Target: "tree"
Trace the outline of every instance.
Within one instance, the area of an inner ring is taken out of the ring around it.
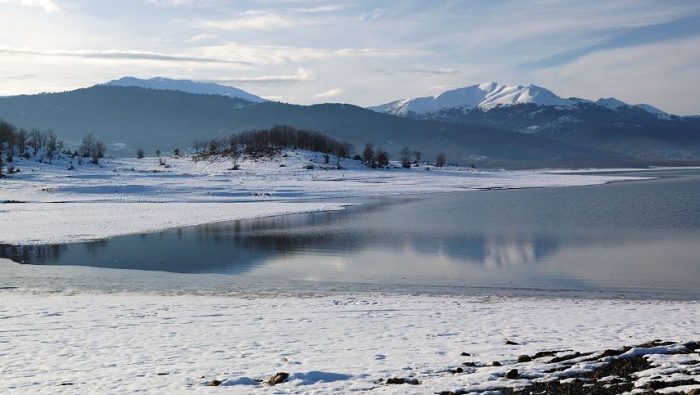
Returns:
[[[160,157],[161,151],[160,150],[156,150],[156,156],[159,157]]]
[[[106,147],[104,143],[97,141],[91,132],[84,137],[80,147],[79,152],[81,157],[90,157],[93,164],[99,164],[99,159],[104,157],[104,153],[106,152]]]
[[[420,163],[420,162],[422,159],[422,153],[419,151],[414,151],[413,153],[416,163]]]
[[[380,148],[380,149],[377,150],[376,158],[377,166],[381,167],[385,167],[389,165],[389,162],[390,156],[387,152]]]
[[[362,158],[366,165],[370,166],[371,167],[376,167],[376,161],[375,152],[372,144],[367,142],[363,151]]]
[[[175,148],[173,152],[175,156],[180,156],[180,151],[179,147],[177,148]]]
[[[56,136],[53,131],[50,130],[47,134],[46,139],[45,148],[46,152],[46,156],[49,160],[49,163],[51,163],[56,153],[60,151],[60,147],[64,144]]]
[[[410,168],[411,166],[411,151],[409,147],[405,145],[399,152],[399,156],[401,164],[403,168]]]
[[[136,155],[137,159],[141,159],[144,158],[145,154],[144,150],[139,148],[137,151]]]
[[[30,134],[29,139],[29,146],[34,150],[33,154],[36,156],[39,149],[42,148],[44,139],[43,135],[40,130],[34,129],[33,129]]]
[[[436,159],[436,166],[438,167],[442,167],[445,165],[446,161],[446,156],[444,152],[439,152]]]

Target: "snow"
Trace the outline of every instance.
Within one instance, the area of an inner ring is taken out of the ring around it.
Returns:
[[[278,372],[290,373],[289,380],[274,387],[277,393],[344,393],[364,390],[373,393],[430,393],[459,388],[470,390],[520,386],[558,374],[545,372],[555,366],[536,359],[529,363],[517,363],[518,355],[554,350],[599,351],[647,341],[654,337],[682,343],[696,337],[700,316],[698,302],[595,300],[366,294],[286,297],[253,295],[245,297],[142,294],[134,293],[43,293],[1,290],[0,321],[1,364],[0,387],[1,393],[115,393],[136,392],[179,393],[190,391],[240,393],[269,393],[273,388],[261,382]],[[640,373],[637,388],[659,373],[684,370],[680,362],[699,359],[697,355],[651,355],[657,367]],[[380,381],[393,377],[418,379],[419,385],[387,385]],[[582,360],[569,369],[584,371],[594,368],[595,363]],[[504,373],[516,367],[522,374],[518,380],[505,380]],[[466,361],[477,363],[460,374],[448,373]],[[204,385],[216,378],[224,388],[214,389]],[[492,361],[500,361],[503,366],[491,366]],[[506,338],[518,345],[505,345]]]
[[[201,94],[220,95],[243,99],[255,103],[265,102],[266,100],[258,96],[249,93],[237,88],[213,83],[198,82],[187,80],[178,80],[161,77],[156,77],[149,79],[141,79],[133,77],[122,77],[122,78],[105,83],[106,86],[137,87],[160,90],[173,90],[196,94]]]
[[[409,112],[414,112],[418,114],[424,114],[450,108],[462,108],[469,109],[478,108],[487,110],[499,106],[505,106],[530,103],[540,106],[551,106],[570,107],[578,103],[574,100],[564,99],[559,97],[547,89],[533,85],[526,85],[508,86],[493,82],[489,82],[449,91],[433,97],[424,97],[394,102],[371,108],[377,111],[385,112],[397,115],[405,115]]]
[[[511,106],[521,104],[534,104],[538,106],[549,106],[561,108],[569,108],[584,103],[593,103],[587,99],[573,98],[566,99],[558,96],[548,89],[531,84],[510,86],[494,82],[487,82],[479,84],[447,91],[437,96],[421,97],[396,101],[369,108],[375,111],[404,116],[411,112],[418,114],[432,113],[440,110],[452,108],[489,110],[501,106]],[[637,107],[654,115],[661,119],[671,119],[669,114],[653,106],[646,104],[630,105],[618,99],[611,97],[598,99],[595,104],[614,110],[626,107]]]
[[[321,154],[302,151],[289,151],[275,160],[246,160],[240,163],[241,170],[232,171],[230,161],[222,160],[193,162],[189,157],[164,157],[165,166],[161,166],[158,158],[105,159],[100,166],[85,163],[81,164],[67,158],[55,160],[53,164],[17,159],[11,164],[22,171],[0,180],[0,202],[9,202],[0,205],[0,243],[21,244],[38,244],[82,241],[127,234],[151,232],[173,227],[293,213],[342,209],[350,198],[364,198],[383,195],[402,195],[500,188],[517,188],[589,185],[640,178],[603,175],[575,175],[550,173],[543,171],[479,171],[458,167],[438,168],[426,165],[409,169],[369,169],[357,161],[346,159],[341,161],[342,170],[335,169],[334,164],[325,165]],[[307,164],[314,164],[314,169],[304,169]],[[67,170],[72,164],[75,170]]]
[[[595,103],[604,107],[614,110],[616,110],[627,107],[636,107],[645,111],[661,119],[670,119],[669,114],[655,107],[648,104],[641,104],[631,105],[615,98],[612,97],[608,98],[602,98],[598,99]]]

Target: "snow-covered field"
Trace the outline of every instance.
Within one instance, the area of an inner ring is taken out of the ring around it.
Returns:
[[[78,165],[76,160],[60,159],[51,164],[17,158],[12,164],[21,171],[0,180],[0,202],[12,202],[0,205],[0,243],[33,244],[81,241],[127,234],[151,232],[174,227],[282,214],[342,209],[348,198],[406,194],[419,194],[495,188],[517,188],[589,185],[639,178],[633,177],[556,174],[540,171],[480,171],[457,167],[437,168],[425,165],[409,169],[370,169],[355,160],[342,160],[342,170],[335,169],[333,165],[324,165],[322,155],[303,151],[287,151],[283,156],[273,160],[246,160],[240,163],[241,170],[231,171],[232,164],[225,160],[193,162],[190,158],[165,157],[165,166],[159,164],[159,158],[127,159],[105,159],[100,166],[85,163]],[[314,164],[314,169],[305,169],[310,164]]]
[[[179,296],[128,294],[37,294],[4,290],[0,296],[0,393],[122,393],[131,392],[180,393],[192,391],[238,393],[344,393],[364,391],[375,393],[431,393],[449,390],[485,390],[491,388],[524,386],[530,383],[577,375],[601,365],[600,360],[586,361],[590,356],[582,355],[565,362],[551,362],[553,356],[571,355],[572,351],[595,352],[638,344],[657,338],[681,343],[699,339],[700,305],[696,302],[628,301],[360,294],[310,297],[252,297]],[[651,355],[652,367],[634,375],[635,385],[643,389],[650,380],[700,380],[700,357],[696,352],[676,355]],[[260,381],[280,372],[290,373],[287,381],[272,387]],[[631,349],[624,356],[642,352],[650,354],[679,350],[680,345],[643,350]],[[518,356],[543,351],[557,351],[549,356],[518,363]],[[416,379],[420,384],[386,384],[388,378]],[[517,369],[520,377],[511,380],[503,376],[512,369]],[[222,381],[219,388],[206,387],[212,380]],[[685,385],[684,391],[700,385]]]
[[[661,390],[700,388],[700,357],[682,343],[699,340],[700,306],[696,301],[637,301],[469,295],[412,295],[358,291],[349,294],[330,285],[327,291],[300,288],[274,292],[246,279],[164,274],[181,292],[161,292],[137,281],[140,272],[87,268],[75,271],[64,267],[22,266],[0,259],[0,393],[171,393],[196,392],[259,393],[433,393],[443,391],[479,391],[522,387],[551,380],[566,382],[606,366],[610,362],[644,352],[650,365],[626,377],[640,391],[661,381],[686,381]],[[337,210],[364,198],[382,195],[415,194],[486,189],[591,185],[639,178],[614,176],[561,174],[542,171],[481,171],[452,167],[440,169],[425,165],[411,169],[369,169],[354,161],[344,160],[340,170],[322,164],[322,157],[308,152],[290,151],[276,160],[241,162],[241,170],[231,171],[229,161],[193,162],[188,158],[166,158],[166,167],[157,158],[105,160],[102,166],[70,164],[63,159],[52,164],[15,160],[20,172],[0,180],[0,237],[0,243],[33,244],[79,241],[219,221],[322,210]],[[602,350],[640,344],[658,338],[678,344],[620,351],[621,355],[600,356]],[[283,371],[290,376],[273,387],[264,381]],[[222,292],[198,293],[196,280]],[[584,353],[561,361],[552,361],[576,351]],[[534,360],[517,362],[521,355],[531,355]],[[396,378],[414,384],[389,384]],[[505,376],[514,369],[518,370],[516,379]],[[130,292],[107,292],[113,289],[136,289]],[[535,353],[549,351],[545,359]]]

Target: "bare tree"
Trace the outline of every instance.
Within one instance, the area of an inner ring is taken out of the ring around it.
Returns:
[[[377,166],[381,167],[385,167],[389,166],[389,162],[390,156],[387,152],[380,148],[380,149],[377,150],[376,158]]]
[[[422,159],[422,152],[418,151],[414,151],[413,153],[416,163],[418,163],[419,164]]]
[[[403,168],[410,168],[411,166],[411,151],[409,147],[405,145],[399,152],[399,157]]]
[[[439,152],[436,159],[436,166],[438,167],[442,167],[445,165],[446,161],[446,156],[444,152]]]
[[[376,158],[374,149],[372,144],[370,143],[366,143],[362,156],[363,161],[369,166],[374,167],[376,167]]]
[[[140,149],[137,149],[136,155],[137,159],[140,159],[144,158],[145,154],[144,150],[139,148]]]

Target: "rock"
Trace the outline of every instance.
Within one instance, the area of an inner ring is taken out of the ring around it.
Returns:
[[[700,349],[700,342],[691,341],[684,344],[683,345],[691,352]]]
[[[696,388],[691,390],[686,394],[689,395],[700,395],[700,388]]]
[[[493,361],[492,364],[492,366],[502,366],[502,364],[498,361]]]
[[[218,386],[223,383],[222,382],[222,381],[214,379],[206,384],[208,386]]]
[[[505,344],[508,345],[519,345],[519,344],[510,340],[506,339]]]
[[[519,373],[517,369],[513,369],[508,372],[507,373],[505,377],[508,379],[516,379],[519,377]]]
[[[464,356],[471,356],[471,354],[466,352],[463,352],[459,355]]]
[[[477,365],[477,363],[475,362],[463,362],[462,364],[463,366],[472,367],[476,367]]]
[[[271,386],[284,382],[289,376],[289,374],[285,372],[278,372],[267,380],[267,383]]]
[[[386,384],[402,384],[419,385],[420,383],[417,379],[413,378],[390,378],[386,380]]]
[[[527,355],[522,355],[518,356],[517,360],[519,363],[528,362],[532,361],[531,357]]]

